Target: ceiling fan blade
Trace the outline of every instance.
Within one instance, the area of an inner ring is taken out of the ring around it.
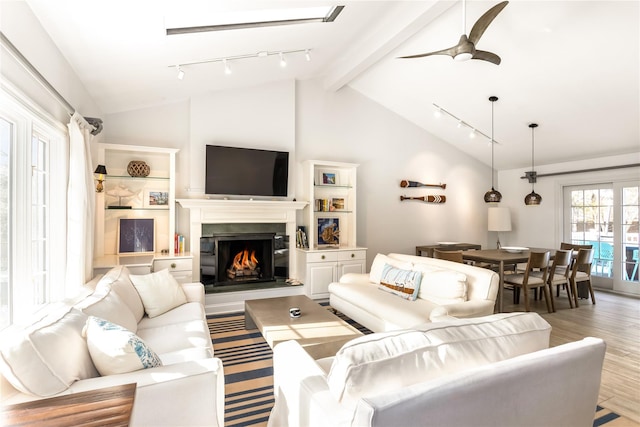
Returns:
[[[452,57],[456,54],[458,47],[458,45],[452,47],[438,51],[431,52],[427,53],[413,55],[407,56],[399,57],[399,59],[409,59],[418,58],[435,55],[447,55]]]
[[[471,59],[475,59],[487,61],[492,63],[496,65],[499,65],[501,61],[501,58],[497,55],[491,52],[476,50]]]
[[[487,28],[499,13],[505,8],[509,1],[503,1],[490,9],[486,12],[477,20],[472,29],[469,36],[469,41],[475,45],[476,45],[483,34]]]

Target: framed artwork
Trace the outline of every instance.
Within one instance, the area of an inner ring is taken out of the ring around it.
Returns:
[[[118,218],[117,251],[118,254],[153,254],[155,251],[155,222],[153,218]]]
[[[168,208],[169,200],[169,194],[167,191],[153,190],[145,190],[144,207],[149,208]]]
[[[343,211],[347,210],[348,203],[347,202],[347,198],[345,197],[332,197],[331,199],[330,206],[330,210],[333,211]]]
[[[334,169],[318,169],[316,172],[316,185],[340,185],[339,171]]]
[[[339,246],[339,218],[317,218],[317,243],[319,247],[330,245],[335,246]]]

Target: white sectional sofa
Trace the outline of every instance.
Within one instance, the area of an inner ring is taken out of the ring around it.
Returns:
[[[436,426],[446,427],[493,426],[591,426],[594,418],[606,345],[601,339],[589,338],[548,349],[551,326],[536,313],[517,312],[467,319],[457,319],[421,325],[411,330],[376,333],[357,338],[347,343],[332,357],[315,360],[295,341],[288,341],[277,345],[274,350],[274,382],[275,404],[269,419],[268,427],[323,426],[391,427]]]
[[[204,309],[204,287],[199,283],[179,285],[166,270],[142,276],[131,275],[125,266],[115,268],[96,281],[77,299],[49,306],[24,325],[13,325],[0,333],[0,385],[1,389],[0,404],[10,404],[131,383],[137,383],[131,421],[131,426],[224,426],[224,376],[221,360],[213,356],[213,349]]]
[[[329,284],[330,306],[375,332],[387,331],[410,328],[416,325],[431,321],[444,320],[451,317],[464,318],[489,315],[493,313],[499,284],[499,276],[493,271],[465,264],[425,257],[392,253],[388,255],[377,254],[372,264],[370,273],[366,274],[349,273],[342,276],[339,281]],[[400,285],[405,292],[401,297],[400,292],[382,285],[385,281]]]

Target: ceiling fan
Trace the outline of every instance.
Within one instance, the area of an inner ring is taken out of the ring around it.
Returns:
[[[483,14],[474,25],[468,37],[464,32],[466,31],[466,2],[463,0],[463,32],[457,45],[443,50],[420,54],[400,57],[402,59],[419,58],[434,55],[448,55],[458,61],[464,61],[472,59],[484,60],[499,65],[501,61],[500,57],[492,52],[477,50],[475,46],[489,25],[495,18],[507,5],[509,1],[504,1],[496,5]]]

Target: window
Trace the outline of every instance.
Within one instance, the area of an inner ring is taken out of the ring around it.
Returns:
[[[66,142],[65,127],[51,119],[38,109],[20,101],[20,96],[12,92],[2,90],[0,106],[0,329],[29,315],[44,305],[64,297],[64,289],[66,193]],[[51,201],[55,201],[55,210],[51,206]]]
[[[565,213],[564,238],[576,244],[591,244],[594,249],[594,261],[592,265],[592,282],[597,287],[640,296],[639,278],[640,274],[638,254],[640,239],[638,220],[640,216],[640,183],[636,180],[629,181],[622,178],[609,184],[587,185],[564,187]]]

